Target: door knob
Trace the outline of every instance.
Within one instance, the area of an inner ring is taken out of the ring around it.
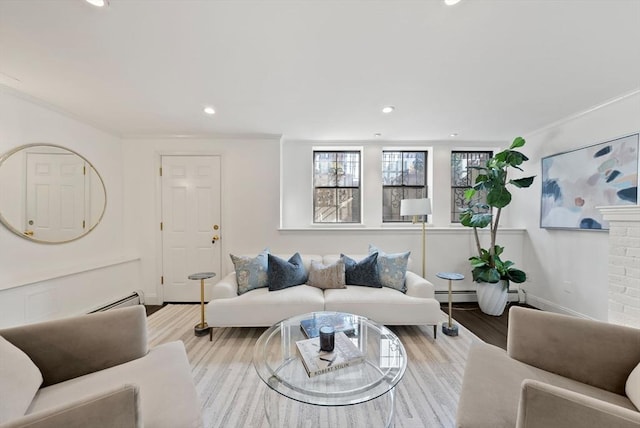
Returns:
[[[214,235],[212,238],[212,244],[215,244],[216,241],[220,239],[220,238],[218,235]]]

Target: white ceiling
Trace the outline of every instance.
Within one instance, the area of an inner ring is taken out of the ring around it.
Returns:
[[[640,89],[640,0],[465,0],[450,8],[438,0],[284,0],[280,1],[154,0],[111,0],[108,8],[98,9],[80,0],[0,0],[0,83],[70,112],[83,120],[119,135],[281,134],[290,139],[338,140],[370,140],[378,131],[384,140],[442,140],[457,132],[462,140],[506,140],[535,130],[606,101]],[[218,114],[209,117],[201,113],[204,105],[214,105]],[[379,110],[390,103],[396,111],[386,116]]]

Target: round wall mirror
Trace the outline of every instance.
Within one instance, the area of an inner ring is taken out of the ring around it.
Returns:
[[[14,233],[26,239],[42,243],[62,243],[75,240],[87,234],[97,226],[105,212],[106,204],[106,192],[103,180],[90,162],[78,153],[60,146],[49,144],[31,144],[16,148],[0,157],[0,222]]]

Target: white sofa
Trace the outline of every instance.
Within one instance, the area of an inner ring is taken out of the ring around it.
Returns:
[[[349,285],[344,289],[321,289],[307,285],[300,285],[272,292],[267,288],[254,289],[239,296],[235,272],[228,274],[213,286],[211,299],[205,308],[208,325],[212,327],[245,327],[270,326],[283,319],[300,314],[319,311],[331,311],[351,313],[363,316],[385,325],[433,325],[435,338],[441,312],[439,302],[434,298],[434,285],[408,269],[406,277],[407,294],[387,287],[377,288],[363,286]],[[322,255],[301,254],[304,266],[309,272],[311,260],[321,261],[325,266],[337,262],[339,255]],[[348,255],[358,262],[368,255]],[[290,256],[279,256],[286,259]]]

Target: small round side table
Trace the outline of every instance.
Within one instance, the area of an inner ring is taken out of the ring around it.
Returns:
[[[194,328],[194,332],[196,336],[203,336],[209,333],[210,328],[205,321],[204,308],[204,281],[215,276],[216,274],[212,272],[202,272],[200,273],[195,273],[188,276],[188,279],[193,280],[200,280],[201,284],[201,322],[197,324]]]
[[[450,281],[455,281],[464,279],[464,275],[458,273],[444,272],[439,272],[435,275],[442,279],[448,279],[448,323],[442,323],[442,331],[445,335],[452,336],[458,336],[458,326],[453,324],[452,319],[452,282]]]

